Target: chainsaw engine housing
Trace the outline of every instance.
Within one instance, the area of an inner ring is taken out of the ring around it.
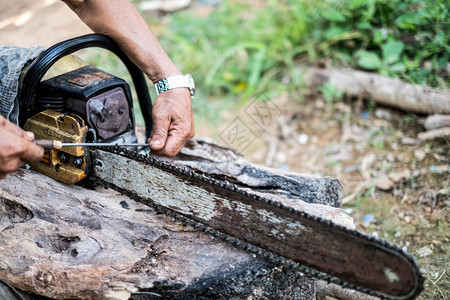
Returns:
[[[71,54],[81,49],[91,47],[99,47],[109,50],[118,56],[126,66],[133,80],[141,109],[146,124],[146,135],[149,136],[152,127],[151,112],[151,102],[146,82],[142,72],[133,64],[113,41],[106,36],[93,34],[61,42],[47,49],[24,70],[21,79],[21,88],[19,92],[19,103],[20,107],[19,122],[24,129],[35,134],[36,139],[49,139],[56,140],[66,143],[80,143],[101,142],[123,144],[137,143],[132,94],[128,83],[124,80],[86,63]],[[69,184],[77,182],[85,178],[92,168],[88,150],[81,147],[64,147],[59,150],[46,150],[44,158],[41,162],[31,164],[32,168],[58,180]]]
[[[137,139],[134,130],[134,117],[130,87],[125,81],[92,66],[87,65],[40,82],[36,95],[36,110],[41,111],[28,119],[24,126],[25,130],[32,131],[37,139],[50,139],[68,143],[99,142],[136,143]],[[66,147],[59,150],[46,150],[42,161],[31,164],[32,168],[60,181],[71,184],[79,181],[85,178],[91,169],[90,159],[87,151],[80,147]]]
[[[107,73],[92,66],[88,65],[69,72],[56,76],[41,82],[38,86],[36,94],[36,110],[41,111],[49,109],[64,113],[74,113],[80,116],[86,123],[89,127],[89,133],[85,142],[121,142],[133,143],[137,141],[134,131],[134,117],[133,106],[130,88],[126,81]]]

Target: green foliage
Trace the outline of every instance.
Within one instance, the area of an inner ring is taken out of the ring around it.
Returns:
[[[343,91],[336,88],[332,83],[328,82],[324,83],[319,89],[319,90],[322,94],[324,98],[327,102],[331,102],[336,101],[342,98],[343,94]]]
[[[193,73],[202,92],[213,96],[236,95],[247,97],[259,92],[290,90],[297,88],[301,82],[296,65],[297,61],[314,62],[331,57],[336,64],[358,68],[400,78],[414,83],[445,87],[449,84],[448,75],[445,70],[450,56],[449,0],[347,0],[343,1],[311,0],[268,0],[266,5],[258,9],[249,4],[241,4],[224,0],[222,4],[208,15],[200,17],[194,13],[180,12],[171,16],[169,28],[159,37],[170,55],[184,71]],[[424,68],[425,62],[432,67]]]

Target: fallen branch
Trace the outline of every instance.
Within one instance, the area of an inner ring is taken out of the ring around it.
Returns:
[[[331,83],[335,88],[344,92],[346,96],[357,97],[362,96],[367,99],[372,99],[382,104],[399,108],[407,111],[426,114],[450,114],[450,93],[445,91],[423,86],[406,83],[398,79],[386,77],[381,75],[348,69],[333,69],[335,68],[322,69],[314,67],[307,69],[305,81],[308,85],[318,87],[327,82]]]
[[[450,138],[450,127],[447,127],[443,128],[435,129],[423,132],[418,134],[418,138],[422,141],[428,141],[443,138]]]
[[[434,114],[436,115],[431,115],[426,118],[425,123],[424,125],[427,130],[431,130],[446,127],[450,127],[450,115],[444,115]]]

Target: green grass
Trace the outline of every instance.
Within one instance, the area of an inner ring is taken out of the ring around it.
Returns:
[[[165,48],[182,69],[193,73],[205,93],[221,97],[232,95],[247,97],[254,93],[270,90],[290,90],[296,88],[299,81],[295,72],[295,65],[299,62],[316,62],[325,58],[331,58],[335,64],[377,72],[415,83],[447,88],[450,81],[443,71],[450,57],[450,36],[448,4],[442,0],[363,0],[331,1],[321,0],[278,0],[269,0],[264,7],[258,9],[248,4],[241,4],[237,1],[225,1],[208,16],[200,17],[193,12],[182,11],[171,16],[167,22],[169,26],[159,37]],[[432,70],[423,67],[426,62],[430,62]]]
[[[346,0],[338,1],[316,0],[268,0],[258,7],[250,2],[241,3],[237,0],[225,0],[209,14],[201,15],[195,10],[183,10],[169,15],[164,18],[149,18],[149,24],[170,56],[184,73],[193,73],[199,92],[194,103],[195,114],[201,119],[216,120],[224,106],[213,99],[226,99],[227,107],[241,104],[256,94],[265,93],[270,97],[283,92],[294,92],[302,88],[303,81],[298,66],[302,64],[315,63],[329,58],[333,65],[355,68],[399,78],[409,82],[446,89],[450,86],[449,77],[445,70],[450,57],[450,17],[448,0]],[[325,86],[321,89],[329,101],[338,101],[340,96],[332,86]],[[137,5],[139,0],[132,1]]]

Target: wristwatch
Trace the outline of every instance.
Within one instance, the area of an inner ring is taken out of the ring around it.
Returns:
[[[170,76],[155,83],[155,87],[157,95],[158,95],[162,92],[170,90],[176,88],[188,88],[190,92],[191,96],[191,98],[193,98],[195,94],[195,86],[194,81],[191,75],[189,74],[185,74],[187,75],[182,75]]]

